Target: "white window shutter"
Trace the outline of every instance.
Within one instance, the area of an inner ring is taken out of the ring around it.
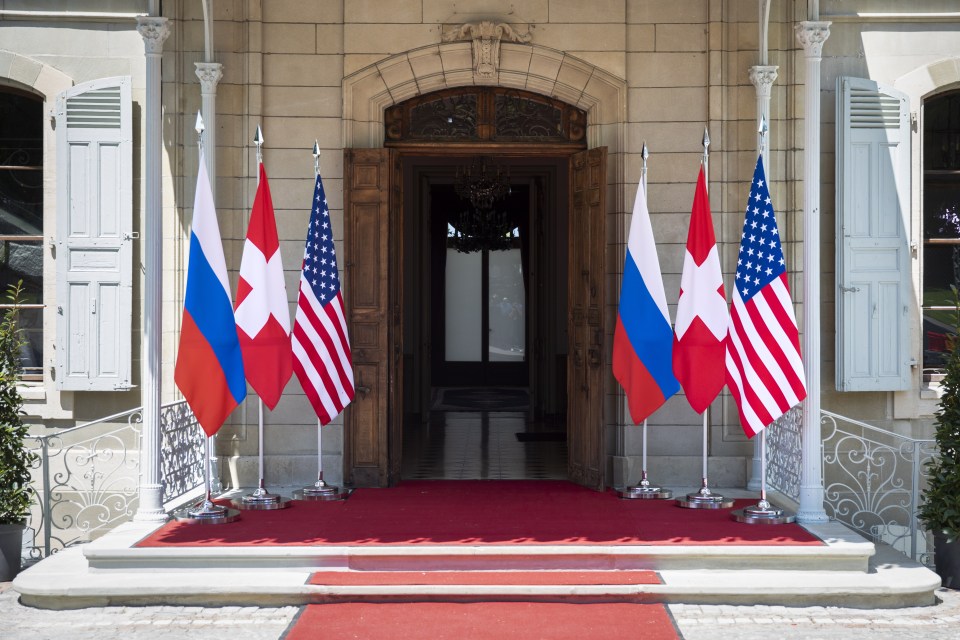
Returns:
[[[906,94],[872,81],[859,78],[839,77],[837,96],[836,192],[837,248],[836,273],[837,389],[841,391],[891,391],[910,389],[911,369],[909,320],[911,259],[909,247],[910,155],[909,103]]]
[[[96,80],[76,86],[58,95],[56,105],[57,164],[56,286],[57,292],[56,383],[61,390],[88,391],[111,391],[131,389],[132,272],[132,113],[130,76]]]

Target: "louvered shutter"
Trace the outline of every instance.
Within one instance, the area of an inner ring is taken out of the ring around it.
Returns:
[[[910,170],[909,103],[906,94],[865,79],[842,77],[838,79],[836,187],[837,225],[836,299],[837,339],[836,368],[837,389],[841,391],[888,391],[909,389],[911,385],[910,331],[909,326],[911,257],[909,248]]]
[[[93,391],[130,389],[132,313],[132,118],[130,78],[126,76],[102,79],[76,86],[59,95],[56,102],[57,168],[57,225],[56,238],[57,294],[56,382],[59,389]]]

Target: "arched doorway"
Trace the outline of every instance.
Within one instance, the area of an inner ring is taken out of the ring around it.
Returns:
[[[515,386],[531,393],[533,413],[542,415],[558,408],[565,417],[568,477],[584,485],[602,488],[604,472],[604,309],[606,230],[606,148],[584,150],[585,113],[565,103],[528,92],[491,87],[469,87],[420,96],[386,110],[386,149],[346,150],[344,177],[346,276],[352,294],[347,303],[359,397],[348,416],[345,433],[347,479],[358,485],[388,485],[401,478],[404,423],[428,414],[435,405],[435,391],[448,385],[437,377],[450,377],[453,383],[515,374]],[[444,229],[456,229],[434,204],[451,204],[450,191],[468,164],[486,161],[515,180],[518,195],[507,200],[515,206],[516,262],[527,262],[523,304],[523,342],[538,346],[513,363],[491,356],[490,251],[480,251],[463,260],[446,246],[451,242]],[[462,309],[467,279],[479,280],[479,304],[472,317]],[[473,340],[455,318],[473,320]],[[463,357],[465,343],[473,342],[473,357]],[[460,267],[460,274],[452,276],[448,267]],[[446,305],[451,295],[460,301]]]

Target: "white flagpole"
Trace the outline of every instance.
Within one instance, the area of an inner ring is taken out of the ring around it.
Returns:
[[[733,500],[712,492],[709,487],[708,480],[708,461],[709,429],[711,421],[711,408],[708,406],[702,415],[703,425],[702,460],[702,478],[701,487],[698,492],[687,494],[686,498],[677,499],[677,505],[684,508],[708,508],[713,509],[733,507]],[[705,127],[702,142],[703,149],[702,164],[706,190],[709,195],[709,147],[711,143],[707,127]]]
[[[258,393],[258,459],[259,479],[257,488],[250,494],[244,496],[236,505],[244,509],[269,510],[286,508],[288,500],[283,498],[279,495],[268,492],[265,487],[264,425],[264,403]],[[257,186],[259,191],[260,181],[260,167],[262,163],[262,147],[264,140],[261,127],[258,123],[253,141],[256,148],[257,172]]]
[[[317,481],[312,485],[306,486],[298,492],[299,496],[306,500],[340,500],[345,499],[349,496],[349,492],[338,487],[327,484],[323,478],[322,445],[322,436],[323,426],[318,416],[317,423],[317,458],[318,466]],[[314,171],[315,179],[320,173],[320,148],[317,140],[315,140],[312,153],[314,161]]]
[[[651,484],[648,478],[647,461],[647,448],[648,420],[644,418],[642,429],[642,461],[641,480],[639,485],[630,487],[617,492],[618,497],[633,499],[668,499],[672,497],[672,492]],[[642,159],[641,174],[641,183],[646,204],[649,200],[647,193],[647,179],[649,150],[644,140],[641,155]]]
[[[215,504],[212,500],[211,463],[211,444],[213,440],[213,436],[206,436],[204,443],[204,498],[192,506],[176,510],[173,514],[174,519],[181,522],[199,522],[213,524],[220,524],[234,521],[239,518],[239,511]],[[203,139],[204,123],[200,112],[198,109],[195,127],[198,137],[198,151],[200,163],[203,164]]]
[[[766,476],[766,435],[767,427],[760,432],[760,499],[756,505],[749,506],[732,512],[731,516],[735,521],[753,524],[782,524],[795,522],[795,515],[772,505],[767,499]],[[761,154],[760,158],[762,163],[766,162],[762,152],[768,127],[765,119],[761,113],[759,128]],[[767,183],[769,188],[769,179]]]

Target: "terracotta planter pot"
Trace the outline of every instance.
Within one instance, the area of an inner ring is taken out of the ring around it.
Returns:
[[[0,524],[0,582],[9,582],[19,573],[21,566],[21,557],[25,522],[10,524]]]
[[[942,586],[954,589],[960,589],[960,539],[948,543],[945,536],[940,533],[934,533],[934,546],[936,571],[942,581]]]

